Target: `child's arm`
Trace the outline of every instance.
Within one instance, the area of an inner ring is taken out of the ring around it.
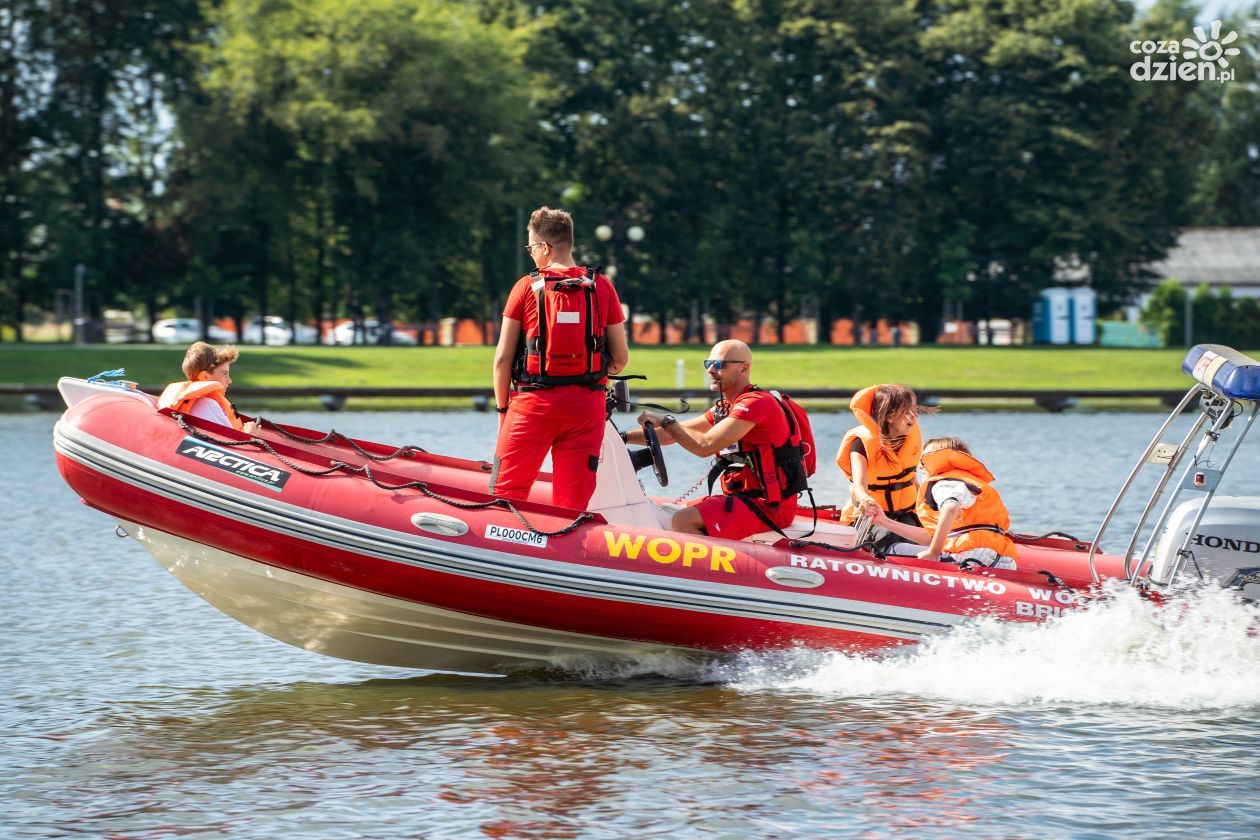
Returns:
[[[879,509],[878,503],[871,497],[868,489],[867,470],[868,463],[864,452],[860,451],[855,447],[848,454],[850,461],[852,479],[850,492],[852,502],[863,514],[874,515]],[[843,452],[840,457],[845,457]]]
[[[914,543],[921,545],[928,544],[934,536],[924,528],[899,522],[888,518],[885,512],[880,508],[875,516],[874,523]]]
[[[919,559],[939,560],[945,543],[948,537],[951,525],[961,508],[957,501],[948,500],[939,508],[940,518],[935,532],[932,536],[928,549],[918,555]]]

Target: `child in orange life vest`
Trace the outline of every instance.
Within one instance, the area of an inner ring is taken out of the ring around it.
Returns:
[[[172,383],[165,388],[158,402],[159,409],[169,408],[176,412],[189,415],[251,434],[256,430],[256,423],[243,421],[226,397],[226,390],[231,385],[230,365],[238,359],[239,351],[233,346],[215,347],[199,340],[188,348],[182,366],[186,381]]]
[[[890,519],[915,527],[921,524],[915,512],[917,497],[916,469],[919,463],[922,441],[917,419],[920,413],[935,413],[936,409],[919,406],[914,392],[905,385],[883,384],[864,389],[853,396],[849,407],[860,424],[846,432],[835,462],[850,481],[850,501],[842,511],[842,523],[851,524],[864,514],[873,516],[881,511]],[[875,527],[868,539],[878,553],[898,541],[897,535],[883,527]]]
[[[991,485],[995,478],[971,453],[966,443],[956,437],[930,439],[923,447],[922,466],[924,472],[918,489],[916,510],[923,527],[918,528],[891,520],[880,511],[875,522],[902,536],[928,547],[914,553],[921,559],[959,561],[970,560],[992,568],[1015,569],[1018,553],[1015,545],[1007,535],[1010,525],[1009,514],[998,493]],[[890,553],[901,554],[905,551],[895,549]]]

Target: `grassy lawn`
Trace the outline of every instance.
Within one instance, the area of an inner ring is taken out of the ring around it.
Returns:
[[[766,347],[755,350],[754,381],[781,388],[858,388],[885,380],[921,387],[952,388],[1101,388],[1178,389],[1188,382],[1179,367],[1184,351],[1081,348],[926,347],[901,348]],[[245,346],[232,372],[237,385],[260,387],[311,386],[477,387],[489,384],[492,347],[421,348],[329,347],[269,348]],[[106,369],[126,367],[127,377],[148,386],[160,386],[179,377],[184,348],[114,345],[79,348],[61,345],[14,346],[0,344],[0,383],[52,384],[62,375],[85,377]],[[676,359],[685,360],[685,388],[702,383],[701,363],[707,348],[634,346],[626,373],[646,373],[652,386],[674,388]]]

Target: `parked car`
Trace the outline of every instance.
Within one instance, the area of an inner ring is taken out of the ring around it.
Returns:
[[[202,339],[202,331],[200,321],[194,318],[176,318],[156,321],[152,331],[155,342],[163,344],[186,345]],[[208,339],[213,342],[231,342],[236,340],[235,333],[212,323],[208,330]]]
[[[358,343],[374,345],[382,343],[383,325],[375,319],[365,319],[362,323],[362,334]],[[355,335],[356,322],[352,321],[346,321],[336,326],[331,332],[333,344],[344,345],[356,344]],[[404,346],[413,346],[417,344],[416,335],[396,327],[391,327],[390,344]]]
[[[264,323],[261,316],[256,316],[249,321],[244,330],[244,342],[272,346],[281,346],[290,344],[294,333],[289,324],[280,316],[267,316]],[[296,344],[316,344],[317,332],[314,327],[298,323],[296,333]]]

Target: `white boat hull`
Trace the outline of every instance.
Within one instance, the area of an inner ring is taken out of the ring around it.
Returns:
[[[543,666],[575,657],[642,657],[667,653],[713,657],[709,652],[557,631],[491,619],[397,599],[285,570],[133,523],[119,521],[121,529],[142,544],[168,572],[201,598],[249,627],[291,645],[328,656],[374,664],[425,669],[484,674],[502,673],[511,668]]]

